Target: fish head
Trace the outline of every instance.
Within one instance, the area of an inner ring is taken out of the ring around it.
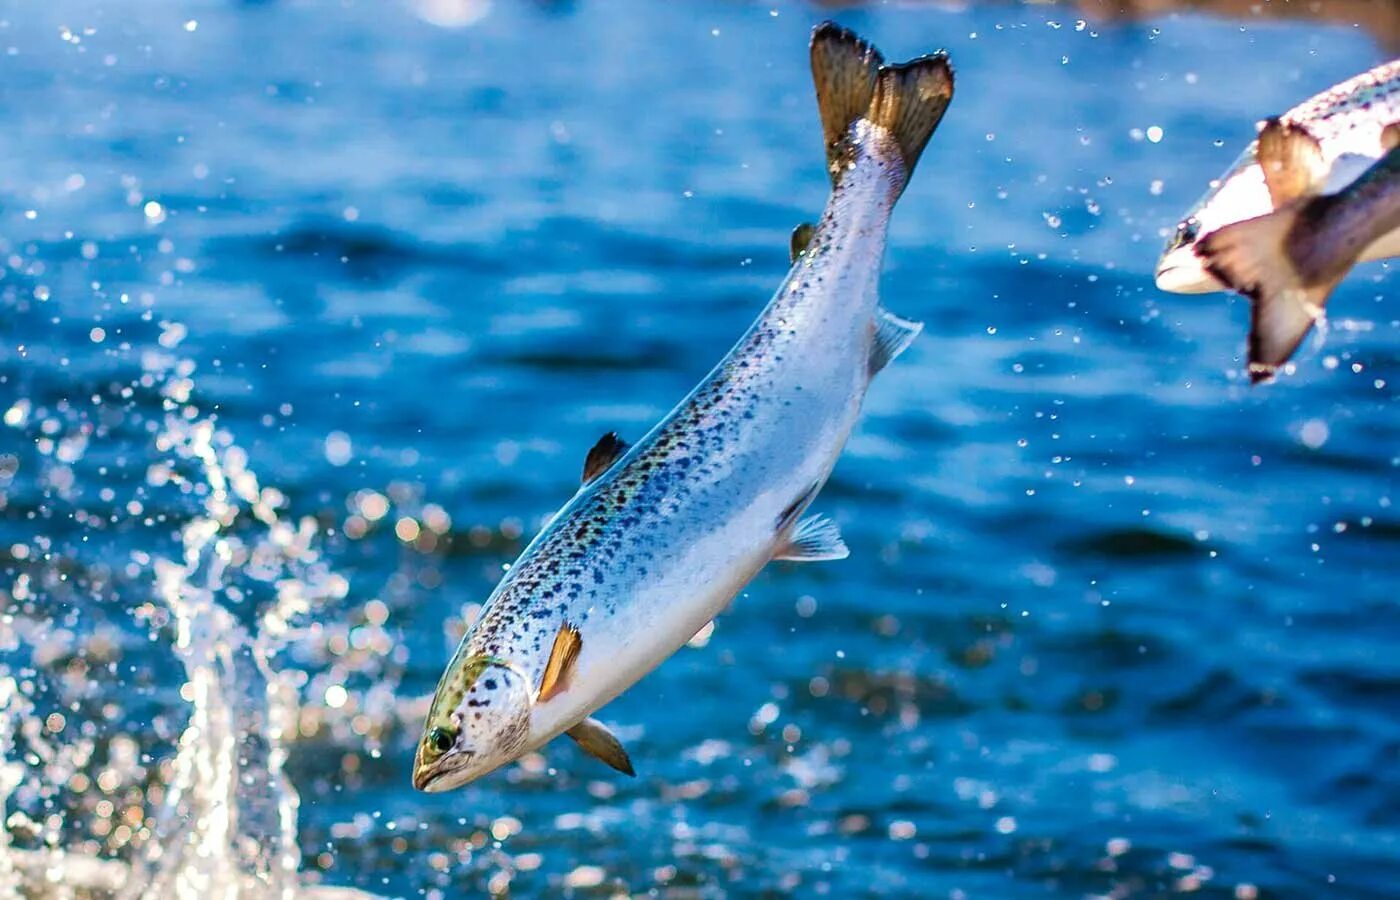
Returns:
[[[1212,182],[1209,190],[1182,219],[1167,244],[1156,266],[1155,279],[1157,288],[1167,292],[1192,294],[1227,290],[1225,286],[1206,269],[1196,251],[1200,240],[1219,228],[1272,212],[1273,206],[1261,168],[1256,159],[1256,144],[1251,144],[1222,177]]]
[[[459,650],[439,683],[416,752],[412,779],[414,788],[431,793],[455,789],[517,758],[524,750],[529,736],[533,695],[527,678],[509,662],[492,656],[467,654]]]

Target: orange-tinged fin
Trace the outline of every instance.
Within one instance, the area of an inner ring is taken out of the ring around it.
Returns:
[[[1256,155],[1261,168],[1274,208],[1278,209],[1299,198],[1317,194],[1326,183],[1327,169],[1318,140],[1302,126],[1286,124],[1276,117],[1265,121],[1259,133]]]
[[[826,151],[828,169],[832,182],[836,184],[845,165],[845,149],[851,124],[866,114],[875,92],[877,73],[884,61],[880,52],[847,29],[828,21],[814,28],[810,48],[811,64]]]
[[[940,122],[953,96],[953,74],[945,53],[940,52],[904,63],[883,68],[878,72],[876,90],[867,118],[890,131],[898,145],[904,163],[906,180],[915,167],[929,139]]]
[[[625,749],[615,735],[598,720],[589,718],[566,732],[579,746],[584,752],[603,762],[615,770],[627,775],[635,777],[635,771]]]
[[[790,240],[790,262],[795,263],[800,256],[806,251],[815,233],[815,225],[805,222],[800,224],[793,230]]]
[[[1342,274],[1309,285],[1296,269],[1286,250],[1289,234],[1296,225],[1301,205],[1295,204],[1265,216],[1229,225],[1208,235],[1198,243],[1196,251],[1208,271],[1230,287],[1251,300],[1251,327],[1248,344],[1248,365],[1251,382],[1255,383],[1272,378],[1294,353],[1314,324],[1324,319],[1325,305]]]
[[[625,454],[630,445],[614,432],[609,432],[602,437],[590,450],[586,457],[582,473],[582,483],[587,484],[608,470],[619,458]]]
[[[827,166],[833,185],[838,184],[851,159],[851,126],[863,118],[886,130],[894,140],[903,161],[906,180],[916,164],[928,140],[939,123],[953,94],[953,74],[945,53],[941,52],[886,67],[878,50],[848,30],[828,21],[814,29],[811,45],[811,62],[826,152]]]
[[[543,674],[536,702],[545,702],[568,689],[571,673],[581,650],[582,640],[577,628],[566,622],[559,629]]]

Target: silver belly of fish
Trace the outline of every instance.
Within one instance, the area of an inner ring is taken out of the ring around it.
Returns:
[[[878,304],[877,289],[890,213],[952,93],[951,73],[942,55],[886,68],[874,49],[835,25],[815,31],[811,53],[834,188],[818,225],[804,228],[790,273],[756,321],[706,378],[634,447],[607,436],[589,456],[583,486],[530,544],[489,598],[439,683],[415,762],[415,786],[442,791],[474,779],[567,731],[586,751],[630,774],[632,765],[615,737],[588,717],[681,647],[771,559],[811,561],[843,558],[847,550],[832,522],[801,515],[824,485],[854,425],[871,377],[906,347],[922,327],[884,312]]]

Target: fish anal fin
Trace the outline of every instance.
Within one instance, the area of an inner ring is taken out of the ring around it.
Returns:
[[[609,432],[601,437],[590,450],[586,457],[582,473],[582,483],[587,484],[605,472],[620,458],[626,453],[630,445],[619,437],[616,432]]]
[[[874,332],[869,361],[869,372],[871,376],[879,372],[904,351],[921,332],[923,328],[923,323],[906,320],[882,309],[877,311],[874,323]]]
[[[1318,193],[1326,183],[1327,169],[1319,143],[1315,137],[1302,126],[1285,123],[1279,117],[1264,121],[1259,133],[1256,153],[1274,208],[1278,209],[1295,200]]]
[[[588,718],[566,732],[585,753],[601,761],[617,771],[635,778],[635,771],[628,755],[621,743],[609,729],[596,719]]]
[[[565,622],[560,628],[556,636],[542,676],[536,702],[545,702],[567,690],[573,670],[582,647],[582,640],[578,630],[572,624]]]
[[[800,224],[793,230],[790,240],[790,262],[795,263],[808,247],[815,233],[816,228],[813,224],[805,222]]]
[[[875,92],[877,73],[884,60],[879,51],[847,29],[828,21],[817,26],[813,32],[810,49],[811,64],[826,151],[827,165],[833,184],[837,183],[845,164],[848,133],[852,124],[867,113]]]
[[[778,560],[810,562],[846,559],[850,554],[835,522],[821,515],[815,515],[802,520],[775,553],[773,558]]]

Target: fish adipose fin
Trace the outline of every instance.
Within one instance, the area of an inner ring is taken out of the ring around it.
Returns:
[[[541,680],[536,702],[545,702],[567,690],[574,666],[581,650],[582,640],[577,628],[566,622],[560,628],[557,634]]]
[[[871,377],[879,372],[904,351],[923,330],[923,323],[906,320],[882,309],[877,311],[874,322],[875,332],[869,359],[869,370]]]
[[[586,485],[608,470],[631,446],[614,432],[609,432],[602,437],[590,450],[586,458],[582,473],[582,484]]]
[[[1303,127],[1283,123],[1278,117],[1264,121],[1259,134],[1256,154],[1274,207],[1278,209],[1295,200],[1319,193],[1327,181],[1328,170],[1318,140]]]
[[[589,718],[565,732],[579,745],[584,752],[603,762],[618,772],[635,777],[635,771],[628,755],[621,743],[609,729],[596,719]]]
[[[827,21],[814,30],[811,43],[811,61],[827,157],[827,166],[833,185],[838,185],[851,160],[851,129],[862,118],[886,130],[898,145],[906,181],[952,98],[954,75],[943,51],[886,67],[880,52],[848,30]]]
[[[1251,327],[1248,343],[1248,369],[1252,384],[1270,379],[1292,355],[1315,323],[1323,321],[1325,304],[1342,275],[1309,285],[1296,269],[1287,254],[1287,239],[1305,205],[1296,204],[1271,214],[1220,228],[1201,240],[1196,251],[1210,273],[1251,300]]]
[[[790,240],[790,262],[795,263],[800,256],[805,252],[811,241],[816,229],[812,223],[805,222],[798,225],[792,232]]]
[[[846,559],[849,555],[849,551],[843,540],[838,527],[834,522],[820,515],[814,515],[801,521],[784,544],[775,552],[774,559],[801,562],[810,562]]]

